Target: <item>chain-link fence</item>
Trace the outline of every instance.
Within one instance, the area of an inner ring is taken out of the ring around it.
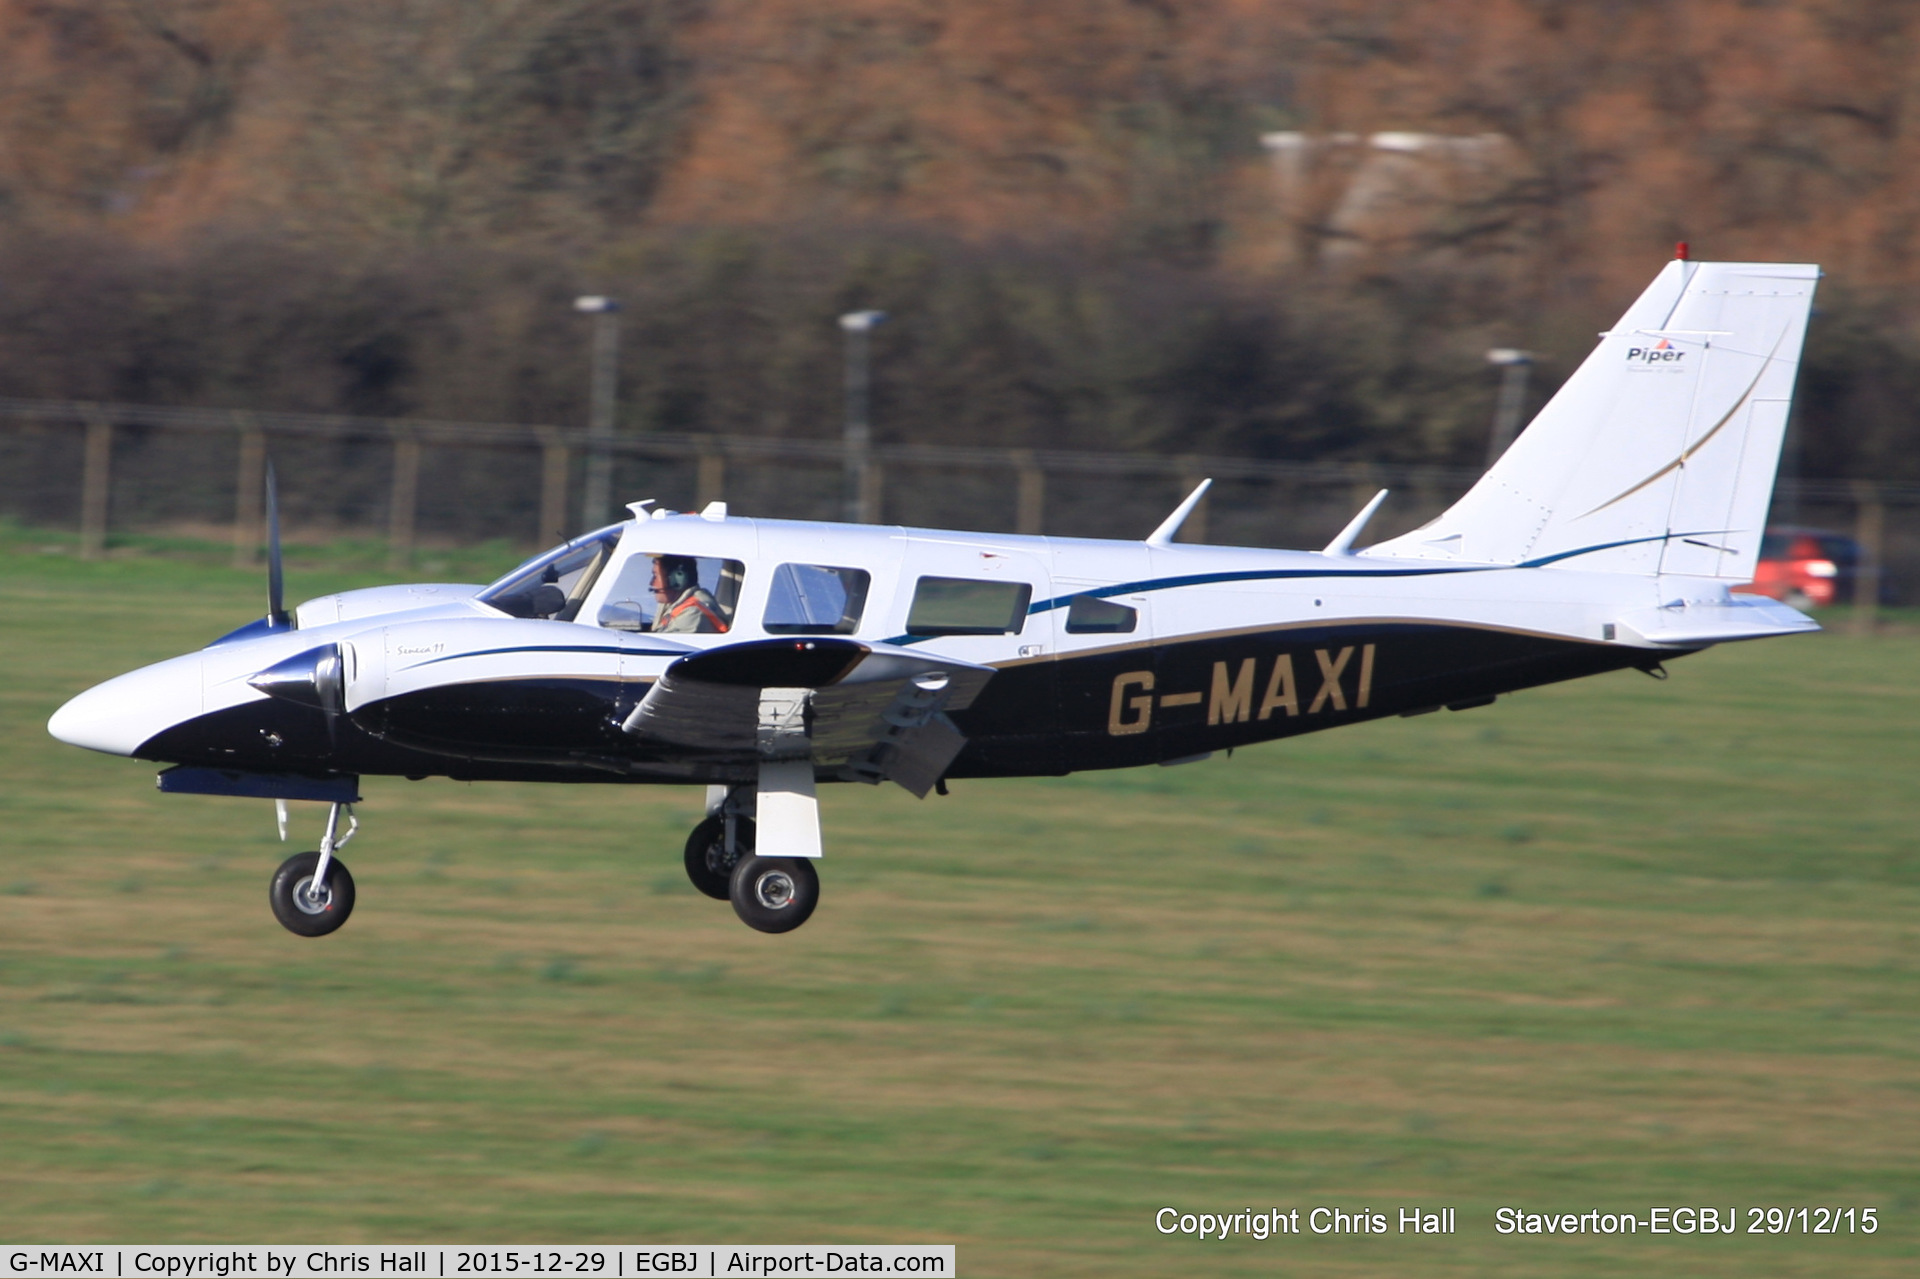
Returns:
[[[0,514],[37,527],[79,526],[84,554],[100,554],[110,531],[190,530],[232,538],[237,562],[251,562],[261,542],[263,475],[269,457],[275,465],[284,527],[295,536],[350,534],[385,537],[395,570],[406,567],[416,546],[503,540],[536,548],[617,516],[581,511],[582,471],[592,441],[585,431],[540,426],[436,422],[0,399]],[[1211,493],[1183,529],[1183,540],[1304,548],[1323,546],[1379,487],[1395,491],[1369,530],[1369,540],[1413,528],[1446,508],[1479,474],[1459,468],[1284,463],[1249,459],[878,444],[853,448],[837,440],[653,434],[612,440],[613,490],[620,502],[651,497],[667,508],[695,509],[721,499],[737,514],[1095,537],[1143,537],[1201,478],[1213,478]],[[1859,539],[1864,572],[1880,574],[1880,601],[1920,603],[1920,485],[1783,479],[1776,490],[1773,523],[1825,528]]]

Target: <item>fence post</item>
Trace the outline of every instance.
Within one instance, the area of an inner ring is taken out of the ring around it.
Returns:
[[[81,510],[81,558],[88,560],[98,559],[103,555],[107,524],[112,444],[112,424],[103,417],[94,414],[86,419]]]
[[[1856,566],[1853,593],[1853,620],[1855,633],[1871,635],[1876,625],[1884,551],[1885,506],[1877,485],[1873,481],[1856,480],[1853,485],[1857,506],[1856,540],[1860,548],[1860,560]]]
[[[858,522],[870,524],[881,524],[884,502],[884,467],[869,454],[863,454],[860,460],[858,474],[857,505]]]
[[[404,428],[394,428],[394,459],[389,514],[388,549],[388,566],[391,571],[401,571],[411,562],[415,533],[421,448],[417,438]]]
[[[1208,536],[1208,518],[1211,490],[1200,501],[1190,513],[1179,531],[1181,540],[1192,543],[1205,543]],[[1195,459],[1184,457],[1181,461],[1181,477],[1182,499],[1208,477],[1199,473],[1202,465]]]
[[[232,565],[237,569],[251,568],[255,563],[260,539],[260,527],[263,515],[265,448],[264,436],[245,414],[235,413],[234,418],[239,430],[239,453],[232,552]]]
[[[712,502],[724,500],[726,461],[724,456],[719,454],[701,454],[697,460],[696,508],[703,509]]]
[[[539,525],[536,536],[536,545],[547,546],[551,540],[564,540],[568,523],[568,494],[571,464],[571,450],[549,431],[543,434],[541,495]]]
[[[1038,466],[1032,450],[1013,450],[1012,459],[1017,475],[1017,498],[1016,531],[1021,534],[1040,535],[1044,531],[1045,473]]]
[[[615,414],[618,373],[619,304],[605,298],[578,298],[576,308],[591,310],[594,316],[588,456],[583,495],[583,525],[588,528],[598,527],[609,520],[615,507],[613,499]]]

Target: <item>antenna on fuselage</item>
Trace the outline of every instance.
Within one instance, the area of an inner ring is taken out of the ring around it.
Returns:
[[[1371,518],[1387,497],[1390,490],[1381,489],[1322,551],[1322,555],[1343,556],[1352,554],[1352,546]]]
[[[290,629],[290,620],[284,608],[283,567],[277,495],[277,478],[272,462],[268,460],[265,467],[265,492],[264,499],[268,538],[268,576],[269,610],[266,619],[270,629]]]
[[[1211,478],[1202,480],[1192,492],[1145,540],[1149,546],[1165,546],[1170,544],[1184,522],[1206,494],[1211,484]]]

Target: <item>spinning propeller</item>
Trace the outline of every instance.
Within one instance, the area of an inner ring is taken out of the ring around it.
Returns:
[[[290,629],[291,621],[284,608],[283,587],[283,567],[277,496],[277,482],[274,467],[269,459],[265,468],[265,511],[268,530],[268,578],[269,608],[266,618],[268,630]]]
[[[319,709],[323,713],[329,744],[337,744],[338,719],[344,708],[344,669],[338,644],[325,644],[285,659],[247,678],[247,683],[265,694]],[[283,562],[277,495],[277,476],[270,461],[265,470],[265,512],[268,536],[268,612],[264,619],[254,621],[218,639],[210,647],[294,629],[294,621],[285,608]]]

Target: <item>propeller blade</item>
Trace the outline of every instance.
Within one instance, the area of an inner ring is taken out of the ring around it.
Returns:
[[[272,462],[268,459],[265,470],[265,508],[268,536],[268,577],[269,609],[267,620],[272,629],[283,629],[291,624],[284,608],[283,570],[278,508],[276,475]]]

